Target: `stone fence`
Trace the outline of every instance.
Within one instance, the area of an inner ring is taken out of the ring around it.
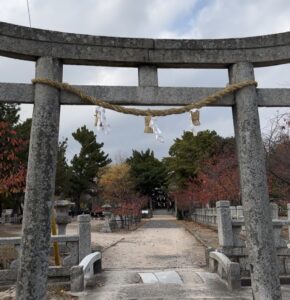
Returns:
[[[53,245],[56,241],[59,245],[61,260],[61,266],[53,266],[51,263],[53,258],[50,258],[50,264],[48,276],[51,277],[68,277],[70,274],[70,268],[76,265],[78,265],[85,256],[91,253],[91,232],[90,215],[79,215],[77,219],[78,221],[78,235],[61,235],[51,236],[51,256],[53,256]],[[15,281],[17,276],[17,271],[19,263],[19,254],[21,250],[21,237],[5,237],[0,239],[0,260],[2,264],[2,269],[0,269],[0,283]]]
[[[217,227],[217,208],[201,208],[197,209],[194,209],[196,210],[192,213],[191,218],[193,221],[207,225],[213,226]],[[230,214],[232,219],[239,219],[237,220],[243,219],[243,207],[241,206],[230,206]],[[271,203],[272,215],[272,219],[279,219],[278,212],[278,205],[274,203]],[[290,205],[289,203],[287,207],[288,209],[288,218],[290,221]]]
[[[0,224],[11,223],[21,223],[22,219],[22,215],[13,214],[13,210],[11,209],[3,209],[2,214],[2,216],[0,218]]]
[[[215,208],[200,208],[195,210],[191,215],[191,219],[196,222],[201,223],[206,225],[217,226],[217,209]],[[230,206],[231,216],[234,220],[235,219],[243,218],[243,210],[242,206]]]
[[[209,224],[217,224],[218,231],[219,247],[214,253],[210,252],[215,249],[209,249],[207,260],[210,264],[210,269],[217,270],[218,266],[225,271],[231,264],[225,262],[227,258],[232,262],[239,264],[240,272],[240,278],[250,278],[249,250],[246,246],[245,236],[240,234],[245,224],[244,219],[240,214],[241,209],[238,207],[234,210],[229,201],[217,201],[215,209],[207,209],[199,210],[195,216],[199,222]],[[285,276],[290,279],[290,250],[288,247],[290,236],[286,239],[281,236],[282,230],[284,226],[290,226],[290,204],[288,204],[288,220],[283,220],[278,218],[278,206],[272,203],[272,221],[274,236],[273,242],[275,246],[277,255],[278,267],[280,276]],[[229,273],[222,277],[227,278],[229,284],[227,285],[231,286],[232,279]],[[225,256],[223,257],[216,252],[218,252]],[[240,286],[239,282],[236,286]]]

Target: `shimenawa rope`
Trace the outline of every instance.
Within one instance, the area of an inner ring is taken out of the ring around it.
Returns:
[[[253,85],[257,85],[257,82],[253,80],[248,80],[233,84],[227,86],[223,89],[194,103],[182,106],[178,108],[172,108],[159,110],[143,109],[129,108],[118,105],[112,104],[105,101],[92,96],[88,95],[80,89],[74,87],[69,84],[56,81],[45,78],[36,78],[32,80],[32,84],[44,84],[55,88],[61,90],[63,90],[76,95],[86,102],[94,104],[98,106],[118,112],[126,114],[130,114],[138,116],[166,116],[176,114],[180,114],[191,111],[193,109],[197,109],[212,103],[218,99],[235,92],[245,87]]]

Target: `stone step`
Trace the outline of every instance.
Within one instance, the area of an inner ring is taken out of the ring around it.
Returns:
[[[156,299],[160,300],[164,299],[168,300],[179,299],[177,300],[188,299],[252,299],[250,288],[242,288],[240,291],[230,292],[222,280],[215,274],[207,272],[202,269],[186,268],[182,269],[166,270],[124,270],[106,271],[102,273],[98,279],[98,287],[87,295],[80,299],[86,300],[95,299],[138,299],[143,300]],[[142,283],[139,273],[154,274],[161,280],[155,283]],[[172,281],[176,276],[180,277],[179,284],[173,283],[166,283],[165,274],[169,275],[168,280]]]

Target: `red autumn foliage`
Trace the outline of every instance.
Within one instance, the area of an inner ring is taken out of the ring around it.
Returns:
[[[146,207],[146,206],[148,202],[148,198],[144,196],[140,197],[137,197],[133,199],[129,200],[124,200],[119,203],[118,207],[113,210],[114,215],[125,216],[131,215],[132,216],[139,216],[141,212],[142,208]]]
[[[284,204],[290,202],[290,113],[286,113],[280,114],[278,111],[277,115],[272,118],[269,123],[269,127],[268,131],[264,136],[264,141],[266,153],[267,163],[268,178],[270,179],[270,197],[277,202]]]
[[[200,202],[204,204],[213,203],[219,200],[229,200],[234,205],[240,204],[240,190],[238,168],[238,164],[236,156],[234,153],[222,153],[204,163],[203,171],[199,174],[197,188],[199,185],[199,190],[197,189],[199,196]]]
[[[268,156],[268,176],[271,180],[271,185],[270,183],[272,197],[285,201],[286,203],[290,201],[290,164],[289,160],[290,156],[290,138],[285,139],[278,144],[276,146]]]
[[[193,190],[190,186],[190,183],[187,187],[182,190],[180,190],[173,192],[170,193],[170,197],[174,199],[174,200],[177,204],[177,208],[180,210],[185,211],[191,210],[193,207],[195,203],[195,194]]]
[[[16,131],[12,129],[11,125],[7,122],[0,121],[0,193],[5,194],[23,192],[25,188],[26,172],[26,167],[21,160],[18,155],[24,150],[28,142],[18,137]]]
[[[183,189],[173,193],[173,196],[177,202],[178,209],[189,210],[197,206],[214,205],[215,202],[219,200],[229,200],[234,205],[240,204],[240,192],[238,168],[238,162],[235,154],[232,152],[223,152],[203,162],[202,170],[198,174],[196,178],[188,180],[187,184]]]

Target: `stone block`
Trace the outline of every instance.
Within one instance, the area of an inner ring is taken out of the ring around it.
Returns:
[[[153,66],[145,65],[141,65],[143,66],[139,66],[138,71],[139,86],[144,86],[142,87],[149,86],[158,86],[158,78],[157,67]]]
[[[81,266],[74,266],[71,268],[70,277],[70,288],[71,292],[75,293],[76,292],[82,292],[84,289],[84,276],[83,267]]]
[[[209,266],[209,254],[210,252],[216,250],[214,248],[210,247],[206,247],[205,249],[205,253],[206,265]]]
[[[280,275],[284,274],[286,273],[285,264],[285,257],[278,256],[277,259],[277,268]]]
[[[286,274],[290,274],[290,257],[286,257],[288,258],[285,258],[284,262],[285,272]]]
[[[236,219],[237,217],[237,211],[235,206],[230,206],[231,217],[232,219]]]
[[[243,217],[243,207],[241,206],[237,206],[237,217],[238,219],[242,219]]]
[[[245,243],[240,237],[240,233],[242,228],[241,224],[240,226],[238,225],[236,225],[232,227],[233,237],[233,246],[236,247],[245,247]]]
[[[270,203],[271,209],[271,213],[272,219],[279,219],[278,212],[278,205],[275,203]]]
[[[283,226],[284,225],[279,223],[281,222],[274,222],[273,220],[273,225],[274,243],[276,248],[287,248],[287,244],[285,240],[281,237],[281,233]]]
[[[240,271],[240,267],[238,263],[231,263],[229,267],[228,274],[227,273],[227,278],[228,288],[231,290],[240,289],[241,285]]]
[[[210,271],[213,272],[217,272],[220,277],[225,280],[227,284],[229,289],[231,290],[240,288],[241,284],[240,275],[240,268],[239,263],[233,262],[225,255],[222,253],[216,251],[212,251],[211,253],[210,251]]]
[[[80,262],[80,266],[84,267],[83,268],[84,276],[85,280],[85,284],[86,288],[88,286],[92,287],[96,285],[96,274],[101,272],[102,270],[101,257],[102,259],[101,252],[95,252],[88,255]]]
[[[287,206],[287,213],[288,219],[290,222],[290,203],[288,203]],[[289,235],[288,239],[290,240],[290,226],[288,226],[288,231]]]
[[[230,209],[230,202],[228,201],[219,201],[216,203],[217,213],[218,235],[219,239],[219,245],[222,247],[227,247],[232,246],[234,245],[233,238],[232,223]]]
[[[214,259],[210,258],[209,259],[209,271],[213,273],[215,273],[217,271],[217,267],[218,265],[216,261]]]
[[[86,214],[88,215],[83,214],[85,215],[80,215],[77,217],[79,224],[78,230],[79,232],[79,262],[87,255],[91,253],[91,225],[90,221],[91,219],[90,215]]]

